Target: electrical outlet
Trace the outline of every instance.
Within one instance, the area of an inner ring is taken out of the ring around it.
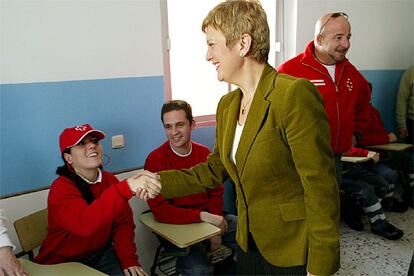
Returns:
[[[112,136],[112,148],[114,149],[123,148],[125,145],[124,137],[121,133],[121,135],[118,135]]]

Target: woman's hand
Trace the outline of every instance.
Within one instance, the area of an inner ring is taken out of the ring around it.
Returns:
[[[148,274],[143,270],[141,266],[133,266],[123,270],[125,276],[137,276],[135,275],[142,276],[148,276]]]

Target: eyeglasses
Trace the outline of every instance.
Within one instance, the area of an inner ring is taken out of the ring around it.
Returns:
[[[337,18],[341,16],[345,17],[348,21],[348,15],[346,13],[342,12],[333,12],[335,13],[331,13],[331,14],[328,18],[323,25],[321,25],[319,33],[320,35],[327,24],[330,20],[332,18]]]

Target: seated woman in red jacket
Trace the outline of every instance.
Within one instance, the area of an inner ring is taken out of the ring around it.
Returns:
[[[110,275],[147,275],[140,266],[136,253],[137,249],[134,242],[134,235],[135,226],[131,210],[128,201],[139,188],[145,187],[146,181],[152,181],[145,175],[132,177],[120,182],[113,174],[102,170],[102,147],[99,141],[105,137],[104,132],[92,128],[89,124],[64,129],[60,136],[60,150],[65,164],[57,169],[58,178],[52,183],[48,197],[48,234],[41,247],[35,261],[42,264],[54,264],[66,262],[77,261]]]

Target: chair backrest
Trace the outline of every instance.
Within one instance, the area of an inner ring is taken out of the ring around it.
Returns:
[[[28,254],[30,260],[33,260],[34,258],[33,250],[40,246],[47,234],[48,218],[48,209],[43,209],[36,212],[30,214],[15,221],[14,222],[14,226],[22,248],[24,253],[18,255],[22,256],[23,255]]]

